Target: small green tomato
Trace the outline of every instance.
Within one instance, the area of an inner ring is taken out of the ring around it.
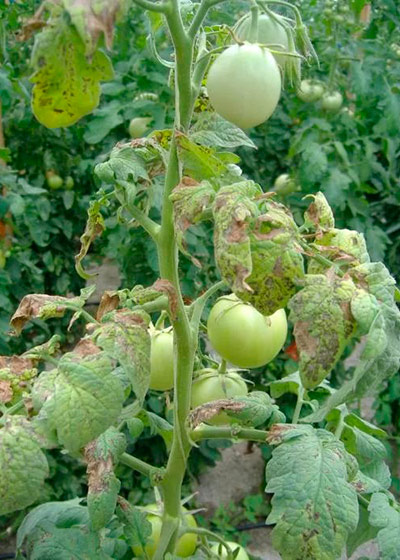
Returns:
[[[328,92],[323,95],[321,104],[323,109],[327,111],[333,112],[337,111],[341,108],[343,101],[343,97],[341,93],[337,91],[333,92]]]
[[[285,310],[280,309],[270,316],[264,316],[251,305],[242,301],[236,295],[233,294],[219,298],[211,310],[207,324],[208,336],[213,347],[225,360],[241,368],[254,368],[262,366],[274,359],[283,346],[287,336],[287,322]]]
[[[47,176],[46,177],[47,184],[51,190],[57,190],[61,188],[63,184],[63,180],[60,176],[55,173],[49,173],[45,175]]]
[[[129,133],[131,138],[138,138],[143,137],[148,129],[148,126],[152,119],[145,117],[138,117],[134,118],[130,121],[129,128]]]
[[[152,335],[151,342],[150,365],[150,384],[148,388],[159,391],[166,391],[172,389],[174,384],[173,353],[173,333],[172,329],[166,329],[162,331],[157,331]]]
[[[151,523],[152,529],[150,540],[145,546],[145,552],[149,560],[153,558],[157,549],[160,538],[162,523],[162,512],[157,504],[150,504],[141,509],[151,512],[147,516],[147,520]],[[175,554],[180,557],[189,557],[194,553],[197,543],[197,535],[192,533],[187,533],[178,539],[175,551]],[[195,518],[190,514],[186,514],[187,510],[182,508],[184,522],[191,528],[196,528],[197,524]],[[143,549],[139,546],[134,546],[132,549],[136,557],[140,558],[144,558]]]

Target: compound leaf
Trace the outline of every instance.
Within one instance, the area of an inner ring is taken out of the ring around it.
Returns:
[[[276,525],[272,531],[272,542],[274,547],[281,555],[283,560],[302,560],[306,558],[310,560],[335,560],[340,557],[348,536],[355,530],[358,522],[358,504],[356,492],[347,480],[346,453],[343,445],[329,432],[307,426],[282,425],[276,424],[270,429],[269,443],[278,446],[274,451],[266,469],[267,486],[266,491],[273,494],[272,501],[272,510],[266,522]]]

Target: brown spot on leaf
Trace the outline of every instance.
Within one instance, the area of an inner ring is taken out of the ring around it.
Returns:
[[[100,302],[99,306],[97,310],[96,318],[99,322],[105,314],[116,309],[118,306],[120,301],[119,297],[118,292],[114,291],[105,291],[102,296]]]
[[[0,356],[0,369],[9,369],[13,374],[18,375],[33,367],[33,362],[31,359],[25,358],[18,356]]]
[[[109,476],[113,471],[113,464],[111,454],[106,457],[99,458],[97,454],[97,441],[95,440],[85,446],[84,456],[87,462],[87,468],[89,492],[92,493],[100,493],[108,488],[109,480]]]
[[[1,380],[0,381],[0,403],[7,403],[11,401],[13,397],[13,392],[11,384],[9,381]]]
[[[168,298],[170,311],[173,319],[177,318],[176,317],[178,304],[178,300],[176,291],[173,285],[170,281],[163,279],[158,279],[152,286],[153,289],[163,294],[167,295]]]
[[[284,424],[273,424],[270,429],[267,436],[267,442],[271,445],[277,445],[281,443],[285,434],[292,430],[296,428],[296,426]]]
[[[101,352],[101,350],[91,339],[87,338],[88,339],[81,339],[75,347],[72,352],[77,361],[83,358],[97,354]]]
[[[28,294],[22,299],[18,308],[12,317],[10,323],[18,335],[24,326],[30,319],[40,317],[44,307],[54,305],[54,310],[52,313],[52,317],[62,316],[66,308],[62,304],[63,301],[67,302],[68,298],[57,296],[53,296],[45,294]]]
[[[230,411],[237,412],[243,410],[245,407],[245,403],[236,402],[231,399],[222,399],[214,401],[198,406],[192,411],[189,416],[189,423],[192,429],[196,428],[200,424],[209,420],[221,412],[226,411]]]

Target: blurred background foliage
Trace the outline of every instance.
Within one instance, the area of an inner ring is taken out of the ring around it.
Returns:
[[[84,230],[88,205],[98,187],[92,174],[95,164],[104,160],[115,143],[129,138],[128,128],[132,117],[151,118],[149,131],[171,126],[173,105],[168,70],[156,61],[147,47],[148,22],[142,9],[132,7],[126,19],[118,25],[111,54],[115,75],[113,80],[102,85],[101,103],[93,113],[67,129],[47,130],[34,119],[30,106],[29,58],[33,39],[20,42],[21,23],[33,13],[41,2],[30,0],[0,6],[0,138],[0,354],[18,353],[49,338],[50,332],[62,333],[66,344],[73,343],[76,331],[65,335],[67,323],[34,321],[18,339],[9,335],[9,318],[24,295],[33,292],[56,294],[77,293],[84,283],[74,269],[74,255],[79,251],[79,238]],[[324,111],[320,101],[305,103],[298,98],[293,88],[287,87],[277,111],[270,120],[249,133],[258,150],[239,149],[244,173],[259,182],[266,191],[273,190],[276,178],[285,172],[293,180],[291,192],[277,192],[277,197],[290,206],[298,218],[308,203],[303,196],[322,190],[334,210],[338,227],[361,230],[365,235],[370,253],[375,260],[383,260],[400,281],[400,48],[398,32],[400,25],[400,8],[396,0],[376,0],[371,11],[364,0],[302,0],[294,3],[301,9],[321,64],[303,68],[304,77],[321,82],[327,91],[339,91],[345,99],[342,108],[335,112]],[[139,228],[120,225],[110,208],[106,217],[107,231],[93,245],[89,256],[93,263],[100,263],[106,258],[119,267],[121,287],[152,283],[158,276],[156,255],[153,245]],[[184,295],[190,299],[216,279],[210,227],[202,225],[190,230],[187,236],[189,251],[203,263],[200,270],[184,257],[180,260]],[[85,466],[53,451],[52,474],[44,500],[65,499],[85,493]],[[400,428],[400,382],[395,377],[378,397],[375,406],[377,420],[397,438]],[[253,372],[250,377],[260,388],[276,377],[296,370],[296,356],[289,339],[288,350],[263,372]],[[193,453],[189,474],[195,478],[205,465],[214,463],[226,442],[207,442]],[[155,445],[150,429],[146,428],[145,437],[129,443],[136,454],[159,465],[165,458],[164,444]],[[135,487],[133,501],[144,502],[150,490],[143,478],[121,468],[120,475],[127,493]],[[227,2],[213,9],[209,21],[232,24],[247,9],[243,1],[233,14],[232,3]],[[154,393],[148,397],[148,408],[160,415],[165,411],[165,397]],[[62,185],[52,189],[49,176],[61,176]],[[152,211],[156,219],[160,201],[156,195]],[[294,406],[289,397],[282,408]],[[166,45],[163,38],[159,46],[161,53]],[[339,367],[336,376],[346,375]],[[396,445],[393,459],[397,461]]]

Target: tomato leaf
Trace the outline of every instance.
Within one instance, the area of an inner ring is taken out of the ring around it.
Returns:
[[[102,529],[111,519],[114,514],[119,490],[121,485],[119,481],[114,474],[113,469],[121,454],[125,451],[126,445],[126,440],[124,435],[112,426],[97,439],[87,445],[85,449],[85,458],[87,462],[88,484],[88,489],[87,502],[91,525],[95,531]]]
[[[190,138],[195,142],[202,145],[214,147],[220,147],[228,149],[232,149],[244,146],[256,148],[255,144],[243,131],[232,123],[222,118],[216,113],[210,113],[203,111],[199,116],[191,131]]]
[[[107,48],[110,49],[112,45],[114,23],[116,19],[124,9],[125,0],[63,0],[64,7],[70,16],[72,24],[74,25],[86,48],[86,55],[91,55],[95,50],[100,36],[104,35]]]
[[[349,535],[346,547],[347,555],[350,558],[357,548],[364,543],[369,541],[375,538],[377,534],[377,528],[371,526],[369,520],[369,516],[367,508],[364,504],[360,503],[359,506],[359,521],[357,527],[355,531]]]
[[[152,534],[152,525],[147,519],[147,514],[134,507],[128,502],[119,496],[118,501],[119,506],[117,509],[117,513],[118,517],[124,526],[124,533],[130,546],[141,546],[144,550],[144,548]]]
[[[89,113],[98,105],[100,97],[100,81],[113,79],[113,72],[111,62],[103,52],[95,51],[89,62],[85,55],[85,47],[76,31],[61,18],[47,27],[40,33],[36,35],[34,48],[32,54],[32,66],[36,69],[30,80],[34,83],[32,95],[32,106],[34,114],[41,124],[49,128],[54,128],[70,126]]]
[[[388,496],[382,493],[374,493],[369,504],[368,511],[370,512],[369,521],[371,525],[378,528],[377,540],[380,554],[379,557],[382,560],[395,560],[399,557],[400,551],[400,512],[390,504]]]
[[[282,425],[276,424],[270,430],[269,443],[277,446],[266,468],[267,492],[274,494],[271,501],[272,510],[267,520],[267,524],[276,524],[272,532],[272,544],[281,555],[283,560],[313,557],[328,560],[335,560],[341,555],[348,536],[355,530],[358,522],[358,504],[356,492],[347,480],[346,453],[343,445],[329,432],[307,426]]]
[[[350,301],[355,288],[354,284],[350,281],[331,276],[315,275],[306,275],[304,288],[289,301],[290,318],[294,325],[294,334],[300,358],[299,368],[303,386],[309,389],[317,386],[321,381],[327,377],[341,356],[355,329],[355,322],[350,313]]]
[[[124,398],[122,383],[112,373],[114,366],[110,358],[88,339],[83,339],[72,352],[67,353],[59,360],[58,373],[54,383],[54,393],[46,400],[41,411],[46,415],[49,427],[56,431],[59,443],[72,453],[76,453],[81,448],[105,431],[112,423],[116,421],[121,411]]]
[[[174,206],[174,213],[177,242],[182,253],[186,256],[191,259],[193,263],[200,267],[201,266],[195,257],[191,256],[187,250],[184,238],[185,231],[191,226],[199,222],[203,217],[203,213],[210,205],[215,197],[215,191],[211,184],[207,181],[198,182],[184,177],[180,183],[175,188],[170,196]]]
[[[290,214],[282,205],[262,199],[260,187],[251,181],[244,181],[221,188],[216,197],[213,208],[215,222],[214,243],[216,262],[223,278],[235,293],[242,299],[250,303],[263,314],[269,315],[285,305],[296,289],[296,283],[303,275],[303,259],[296,241],[297,227]]]
[[[383,381],[393,376],[398,370],[400,366],[400,312],[397,307],[394,299],[395,287],[395,281],[382,263],[366,263],[353,268],[350,272],[356,283],[371,294],[379,304],[379,310],[372,323],[366,339],[366,344],[359,361],[354,371],[352,379],[345,382],[335,393],[331,395],[320,409],[306,418],[306,421],[319,422],[334,408],[342,403],[356,399],[368,394],[374,394],[381,385]]]
[[[0,515],[4,515],[20,509],[24,509],[36,501],[43,491],[45,478],[50,474],[46,457],[42,451],[36,438],[32,436],[32,430],[25,418],[15,416],[0,429]]]
[[[150,336],[148,331],[148,327],[150,319],[146,314],[122,309],[113,312],[105,317],[104,322],[93,334],[97,344],[104,350],[107,355],[119,362],[132,385],[134,391],[139,402],[143,402],[148,389],[150,378]]]

